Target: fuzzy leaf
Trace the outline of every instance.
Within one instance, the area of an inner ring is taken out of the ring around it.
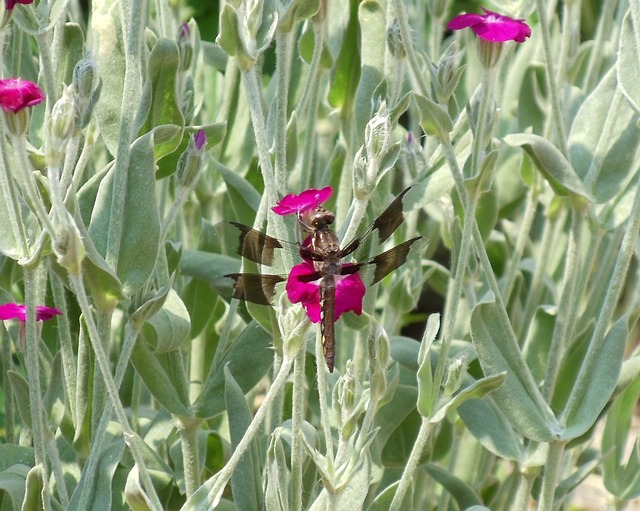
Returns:
[[[225,410],[224,392],[225,379],[223,369],[229,363],[228,370],[233,374],[234,379],[244,392],[250,390],[266,373],[271,366],[272,362],[271,338],[264,330],[255,323],[250,323],[233,343],[228,351],[216,367],[212,367],[206,380],[201,394],[194,405],[196,416],[204,418],[212,417]]]
[[[92,214],[88,232],[98,251],[104,257],[106,253],[108,235],[111,230],[112,222],[120,222],[123,227],[116,273],[123,284],[125,295],[130,296],[137,291],[145,284],[155,265],[159,247],[160,227],[155,190],[154,131],[137,140],[131,148],[130,163],[126,176],[127,184],[124,188],[126,195],[122,211],[111,212],[114,191],[115,165],[111,168],[100,184]]]
[[[239,509],[257,511],[262,509],[263,503],[261,476],[260,446],[258,441],[254,440],[245,453],[233,472],[231,479],[231,485],[234,497],[234,502]],[[228,414],[232,448],[236,449],[252,420],[252,413],[248,405],[243,391],[233,377],[227,365],[224,369],[225,384],[224,388],[225,408]]]
[[[502,324],[501,317],[495,302],[483,302],[474,307],[471,318],[471,334],[484,374],[491,375],[506,372],[507,376],[505,384],[493,392],[492,396],[499,408],[517,430],[529,439],[546,442],[556,438],[562,430],[551,410],[544,402],[530,372],[524,363],[524,359],[513,333]]]
[[[615,66],[600,82],[596,88],[583,102],[573,122],[568,140],[569,159],[581,181],[586,187],[586,192],[599,204],[608,202],[613,198],[632,180],[638,169],[638,149],[640,142],[640,131],[637,126],[638,117],[623,96],[618,86]]]
[[[447,137],[453,128],[453,121],[447,112],[439,105],[434,102],[430,99],[417,93],[414,93],[414,98],[420,114],[420,124],[427,134],[438,138]]]
[[[557,195],[566,196],[573,194],[584,198],[588,200],[592,200],[575,170],[570,163],[554,145],[545,138],[532,134],[521,133],[506,136],[504,140],[508,145],[522,147],[532,160]]]
[[[640,65],[640,29],[638,25],[640,22],[640,6],[635,2],[630,2],[630,9],[626,14],[623,20],[620,38],[617,72],[620,86],[627,99],[631,104],[636,112],[640,113],[640,83],[636,71]]]

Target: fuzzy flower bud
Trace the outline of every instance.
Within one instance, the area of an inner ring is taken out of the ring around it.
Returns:
[[[193,49],[191,37],[191,29],[188,23],[183,23],[178,30],[178,45],[180,53],[180,70],[185,71],[190,68],[193,56]]]
[[[190,138],[187,148],[182,154],[179,159],[177,169],[177,178],[180,185],[184,187],[191,187],[199,178],[202,167],[206,143],[206,135],[203,130],[199,130],[195,135]]]
[[[358,419],[361,414],[363,409],[360,397],[361,391],[352,370],[352,364],[348,361],[345,374],[339,379],[334,388],[333,395],[333,407],[337,417],[341,435],[343,439],[348,439],[356,432]]]
[[[48,134],[48,138],[46,142],[46,151],[45,156],[49,165],[59,165],[63,158],[66,145],[74,129],[77,109],[76,108],[74,89],[73,85],[64,88],[62,96],[55,104],[52,109],[50,121],[47,126]]]
[[[77,276],[81,275],[81,264],[85,256],[85,251],[81,236],[79,231],[73,221],[69,214],[67,220],[56,230],[56,238],[53,244],[53,250],[57,258],[58,263],[70,273]]]
[[[387,46],[391,54],[397,59],[404,59],[406,56],[406,50],[401,36],[400,29],[398,23],[395,18],[390,25],[387,30]]]
[[[392,133],[391,112],[387,107],[386,102],[383,101],[378,110],[365,127],[365,145],[358,150],[354,159],[354,170],[353,178],[354,194],[357,199],[364,199],[370,196],[379,180],[395,163],[397,156],[397,152],[392,151]]]
[[[76,107],[77,111],[76,124],[76,129],[82,129],[88,125],[92,113],[100,93],[101,87],[96,70],[96,63],[91,55],[87,55],[77,63],[74,69],[73,78],[73,84],[76,95]]]

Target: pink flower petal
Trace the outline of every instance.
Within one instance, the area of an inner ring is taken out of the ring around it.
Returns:
[[[483,8],[484,15],[470,13],[459,15],[454,18],[448,23],[447,27],[452,30],[459,30],[470,27],[478,37],[490,42],[505,42],[511,40],[521,43],[525,41],[531,34],[531,29],[522,19],[515,19],[493,12]]]
[[[0,305],[0,320],[17,319],[22,322],[26,322],[26,306],[22,304],[10,303]],[[36,306],[36,321],[46,321],[51,319],[55,316],[63,314],[59,309],[45,306]]]
[[[45,99],[44,93],[35,83],[19,78],[9,78],[7,79],[0,79],[0,108],[6,112],[10,111],[14,113],[27,107],[33,106],[39,103]]]
[[[36,306],[36,320],[41,321],[47,321],[58,315],[62,315],[62,313],[59,309],[45,306]]]
[[[366,292],[366,288],[359,274],[355,274],[339,277],[338,278],[336,289],[336,301],[335,320],[337,321],[343,313],[349,312],[353,312],[358,315],[362,315],[362,310],[363,300]]]
[[[320,289],[317,281],[307,282],[301,281],[299,278],[313,274],[316,270],[313,261],[305,260],[304,262],[296,265],[291,270],[285,287],[289,300],[293,303],[301,303],[305,309],[310,320],[315,323],[320,322],[321,315],[320,298]]]
[[[321,295],[318,281],[305,282],[303,277],[317,273],[313,261],[305,260],[304,262],[294,266],[291,271],[286,285],[286,289],[289,300],[293,303],[301,303],[305,309],[310,320],[315,323],[321,322]],[[362,311],[363,299],[366,292],[366,288],[359,274],[355,274],[337,277],[336,288],[335,320],[337,321],[343,313],[352,312],[360,315]]]
[[[26,321],[26,306],[14,303],[8,303],[0,305],[0,320],[19,319],[22,321]]]
[[[304,191],[299,194],[291,194],[287,195],[280,200],[276,206],[272,207],[272,211],[277,214],[283,216],[293,214],[298,214],[315,208],[330,198],[332,194],[332,188],[328,186],[322,189],[309,189]]]
[[[484,21],[484,16],[478,14],[470,13],[465,13],[455,17],[448,23],[447,28],[451,30],[460,30],[466,28],[471,27]]]
[[[34,0],[5,0],[5,6],[7,10],[12,10],[16,4],[23,4],[25,5],[33,3]]]

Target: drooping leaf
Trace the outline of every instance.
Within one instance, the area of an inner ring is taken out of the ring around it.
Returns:
[[[509,145],[522,147],[533,161],[536,167],[542,174],[558,196],[567,196],[573,194],[584,198],[590,201],[592,198],[576,171],[571,164],[551,142],[540,136],[532,134],[522,133],[507,136],[503,140]]]

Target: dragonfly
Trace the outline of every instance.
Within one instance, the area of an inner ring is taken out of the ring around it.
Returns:
[[[236,252],[247,259],[268,267],[274,266],[277,250],[294,247],[303,261],[303,271],[294,276],[300,286],[316,282],[319,293],[318,308],[324,359],[330,372],[334,371],[336,342],[335,323],[340,317],[340,303],[336,297],[349,296],[341,293],[340,286],[344,279],[355,279],[360,281],[362,288],[359,311],[355,308],[348,309],[360,314],[365,287],[360,278],[355,276],[361,273],[371,275],[369,284],[374,285],[406,262],[410,251],[423,248],[427,239],[419,235],[364,261],[346,261],[373,233],[377,233],[379,243],[385,242],[404,221],[403,200],[411,187],[399,194],[381,214],[357,236],[342,247],[339,239],[332,227],[335,219],[335,214],[319,204],[298,216],[298,222],[304,233],[308,235],[304,242],[300,244],[282,241],[256,229],[237,222],[226,222],[237,234]],[[231,273],[223,276],[233,281],[233,298],[261,305],[272,305],[278,284],[287,281],[287,292],[293,276],[293,269],[290,275],[258,273]],[[303,302],[311,320],[317,322],[307,304]],[[357,289],[346,289],[346,293],[358,293]]]

